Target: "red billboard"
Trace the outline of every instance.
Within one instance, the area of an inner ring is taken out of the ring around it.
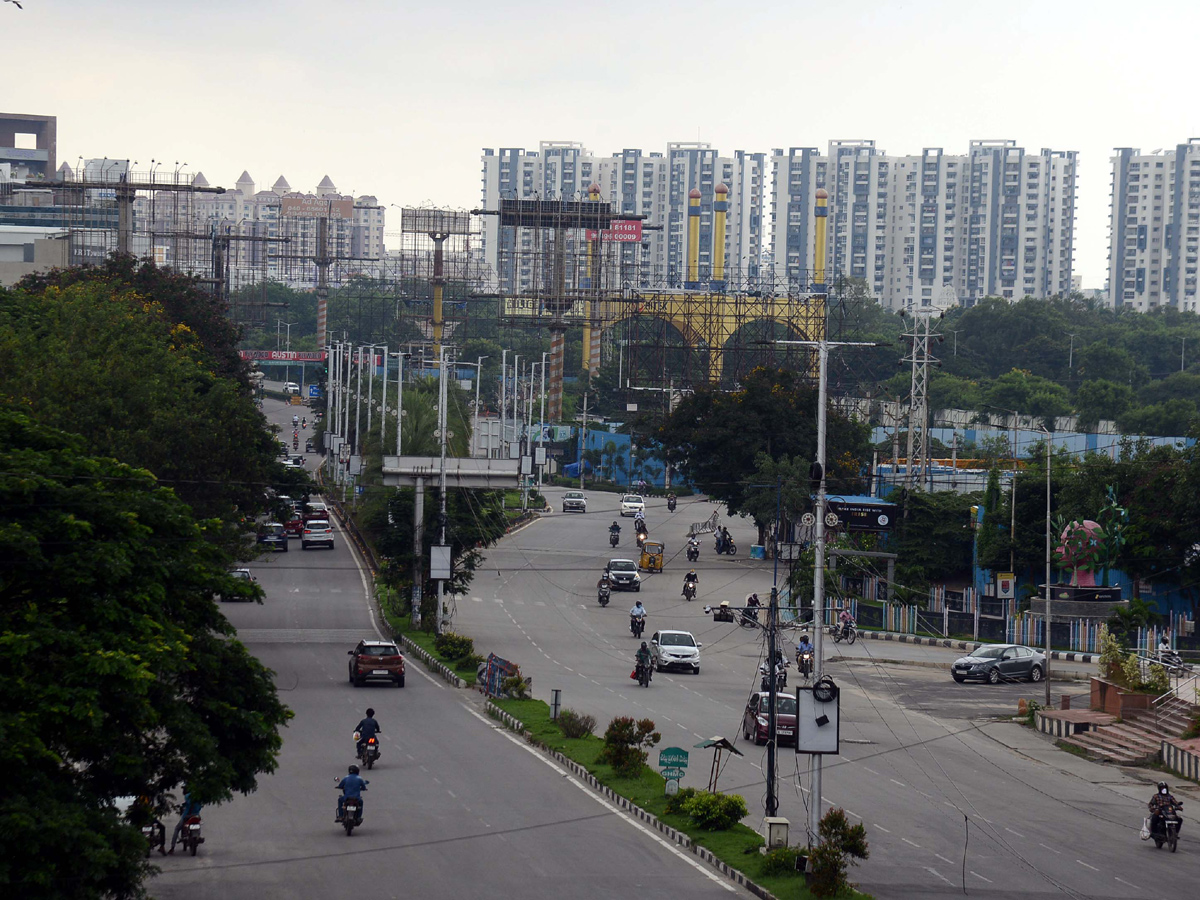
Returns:
[[[627,242],[642,242],[642,220],[612,220],[608,229],[599,232],[589,228],[586,233],[586,240],[595,240],[599,237],[606,241]]]

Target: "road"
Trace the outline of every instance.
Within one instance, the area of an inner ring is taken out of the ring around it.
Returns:
[[[454,690],[412,663],[403,689],[378,684],[356,689],[347,683],[346,653],[360,637],[377,637],[363,574],[340,531],[334,549],[302,551],[294,539],[289,550],[251,565],[266,593],[264,605],[224,605],[243,642],[276,674],[276,684],[296,716],[286,730],[278,771],[261,779],[256,793],[204,811],[205,842],[196,858],[173,856],[156,861],[163,869],[149,887],[156,898],[259,900],[263,897],[326,898],[351,893],[388,898],[460,898],[482,896],[541,898],[625,898],[644,895],[713,898],[748,894],[620,812],[478,712],[469,692]],[[370,704],[382,726],[382,758],[368,777],[364,825],[349,838],[333,823],[337,794],[333,783],[354,760],[351,730]],[[264,409],[275,422],[290,421],[291,409],[268,399]]]
[[[854,874],[878,898],[931,896],[964,892],[1007,898],[1053,895],[1108,897],[1191,895],[1198,842],[1190,835],[1174,857],[1156,851],[1136,837],[1151,788],[1129,773],[1063,755],[1064,767],[1051,766],[1015,751],[995,738],[1018,725],[980,727],[981,718],[1013,715],[1019,697],[1042,698],[1041,685],[955,685],[944,670],[877,665],[868,657],[918,657],[945,662],[960,654],[954,651],[864,640],[832,651],[848,658],[827,668],[843,689],[841,758],[826,760],[822,798],[867,825],[872,856]],[[686,563],[682,551],[688,523],[705,520],[714,508],[705,502],[683,501],[673,516],[662,501],[650,501],[647,514],[651,537],[667,543],[666,572],[645,576],[640,594],[616,593],[607,609],[595,602],[595,582],[607,558],[634,555],[628,518],[620,547],[610,553],[605,531],[616,515],[618,496],[593,491],[586,514],[551,513],[490,549],[468,596],[457,601],[456,628],[476,638],[476,648],[516,661],[533,680],[534,696],[549,700],[550,689],[561,689],[563,706],[595,715],[602,728],[614,714],[646,715],[656,720],[667,743],[690,749],[699,739],[719,735],[737,739],[745,758],[732,761],[721,777],[720,788],[742,793],[753,811],[746,824],[759,826],[764,792],[765,751],[740,737],[741,716],[763,654],[761,632],[712,622],[702,606],[724,599],[738,602],[750,591],[768,595],[772,564],[713,556],[711,539],[702,543],[699,597],[689,604],[679,596]],[[629,632],[627,612],[637,595],[650,610],[646,637],[662,627],[691,630],[703,645],[700,674],[657,674],[648,690],[628,679],[636,643]],[[784,749],[780,755],[780,814],[791,820],[794,841],[803,842],[809,783],[807,759]],[[702,785],[709,758],[693,749],[690,783]],[[748,548],[754,535],[747,521],[735,520],[730,529],[740,548]],[[1056,682],[1053,693],[1081,693],[1086,685]],[[555,511],[561,492],[546,490]]]

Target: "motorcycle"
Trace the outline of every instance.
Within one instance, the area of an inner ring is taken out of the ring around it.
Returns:
[[[606,607],[611,597],[611,588],[607,583],[603,583],[598,586],[598,601],[601,607]]]
[[[192,856],[196,855],[199,844],[204,843],[204,838],[201,834],[201,816],[194,815],[185,820],[181,838],[183,852],[189,852]]]
[[[775,666],[775,671],[776,691],[782,691],[786,686],[786,664],[782,663]],[[760,685],[762,691],[770,691],[770,675],[768,671],[768,667],[766,663],[761,663],[759,669],[761,677]]]
[[[141,827],[141,833],[147,842],[146,853],[146,858],[151,855],[152,850],[157,849],[162,855],[166,854],[165,842],[166,840],[165,827],[159,822],[156,821],[152,823]]]
[[[364,767],[369,770],[373,767],[373,762],[379,758],[380,754],[380,749],[377,736],[373,736],[362,742],[358,755],[361,762]],[[357,743],[360,739],[359,733],[355,732],[354,739]]]
[[[636,678],[641,687],[648,687],[650,682],[650,666],[638,662],[635,669]]]
[[[667,505],[670,512],[676,512],[677,500],[673,497],[668,499]]]
[[[757,608],[742,609],[739,615],[739,625],[745,627],[757,627],[759,623],[757,615]]]
[[[610,531],[610,546],[614,548],[618,546],[619,540],[619,533],[615,531]]]
[[[813,651],[807,650],[802,652],[797,650],[797,666],[800,673],[806,681],[811,677],[813,662]]]
[[[630,619],[630,628],[631,632],[635,638],[640,638],[644,632],[645,624],[645,617],[631,616]]]
[[[722,542],[719,537],[715,543],[715,552],[719,555],[723,554],[736,555],[737,549],[736,545],[731,538],[728,542]]]
[[[341,823],[347,836],[351,835],[354,828],[362,825],[362,804],[361,799],[353,797],[347,797],[343,803],[343,818]]]
[[[686,557],[689,562],[695,562],[698,560],[699,552],[699,541],[691,540],[690,539],[686,551]]]
[[[637,532],[637,546],[639,550],[642,549],[643,546],[648,537],[648,533],[644,532]]]
[[[1179,812],[1183,804],[1177,801],[1175,805],[1160,817],[1161,830],[1151,832],[1151,838],[1155,841],[1156,848],[1161,849],[1166,842],[1171,852],[1176,852],[1178,836],[1181,824],[1181,819]]]
[[[848,622],[843,626],[835,625],[831,627],[830,633],[835,643],[840,643],[844,638],[848,644],[853,645],[857,638],[857,628],[855,622]]]
[[[694,599],[697,591],[696,586],[696,582],[692,581],[685,581],[682,594],[688,602]]]

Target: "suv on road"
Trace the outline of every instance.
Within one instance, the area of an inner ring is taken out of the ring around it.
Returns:
[[[562,508],[563,512],[573,511],[586,513],[587,509],[587,499],[583,492],[579,491],[567,491],[563,497]]]
[[[645,504],[642,496],[634,494],[627,494],[622,496],[620,503],[620,515],[623,517],[633,517],[644,516],[645,512]]]
[[[257,544],[271,547],[274,552],[288,552],[288,538],[283,524],[276,522],[266,522],[258,527]]]
[[[389,680],[395,683],[397,687],[403,687],[405,682],[405,664],[403,656],[395,643],[389,641],[363,640],[354,649],[347,652],[351,657],[348,673],[350,682],[357,687],[369,680]]]
[[[632,559],[611,559],[606,568],[609,573],[612,590],[630,590],[640,592],[641,580],[637,565]]]
[[[332,527],[328,521],[319,519],[314,519],[304,523],[301,535],[301,545],[303,550],[307,550],[312,545],[324,544],[330,549],[334,549],[334,535]]]
[[[689,631],[665,630],[656,633],[651,637],[650,646],[653,664],[659,672],[675,666],[691,670],[696,675],[700,670],[700,645]]]

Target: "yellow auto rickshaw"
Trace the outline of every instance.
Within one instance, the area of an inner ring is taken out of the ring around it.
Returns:
[[[647,540],[642,544],[639,568],[653,572],[663,572],[664,549],[663,543]]]

